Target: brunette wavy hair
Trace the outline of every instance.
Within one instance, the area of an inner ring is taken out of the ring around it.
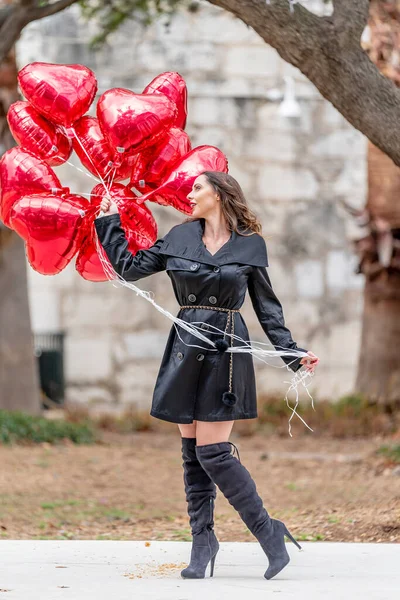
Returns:
[[[246,198],[240,185],[237,180],[227,173],[215,171],[205,171],[200,175],[205,175],[208,181],[220,198],[221,202],[222,211],[230,231],[234,230],[238,235],[252,235],[255,233],[262,235],[262,225],[258,218],[248,206]],[[190,217],[183,222],[188,222],[198,220]],[[238,229],[250,230],[250,233],[246,234]]]

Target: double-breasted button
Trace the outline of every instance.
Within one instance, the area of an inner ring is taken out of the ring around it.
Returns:
[[[214,272],[218,273],[220,271],[220,267],[216,266],[215,266],[213,270]]]
[[[183,354],[182,352],[178,352],[177,354],[177,358],[180,360],[184,359],[183,358]]]
[[[188,300],[191,302],[195,302],[197,298],[196,297],[194,294],[189,294],[188,296]]]
[[[214,296],[210,296],[209,298],[209,302],[212,304],[216,304],[217,302],[217,298]]]
[[[204,358],[205,357],[203,353],[198,353],[200,354],[197,354],[196,358],[198,361],[202,361]]]
[[[207,330],[209,329],[209,325],[206,323],[202,323],[200,327],[202,329]]]
[[[191,265],[190,268],[193,272],[194,271],[198,270],[199,266],[199,264],[195,263]]]

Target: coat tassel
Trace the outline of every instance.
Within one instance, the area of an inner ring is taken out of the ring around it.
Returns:
[[[231,392],[224,392],[222,396],[222,402],[226,405],[230,407],[235,405],[238,399],[237,395],[235,393]]]
[[[229,345],[227,341],[223,338],[219,338],[215,340],[215,345],[218,351],[222,353],[226,351],[229,347]]]

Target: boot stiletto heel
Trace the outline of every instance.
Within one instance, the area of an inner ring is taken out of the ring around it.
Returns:
[[[210,576],[211,577],[213,577],[214,570],[214,566],[216,555],[216,554],[212,557],[211,561]]]
[[[287,537],[297,546],[299,550],[303,550],[302,549],[300,545],[295,539],[292,535],[285,526],[285,530],[284,532]]]

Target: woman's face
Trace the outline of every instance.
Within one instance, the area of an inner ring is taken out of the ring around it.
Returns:
[[[205,175],[200,175],[195,180],[191,191],[187,197],[192,208],[192,216],[199,218],[205,218],[215,211],[218,205],[218,196],[216,192],[209,182]]]

